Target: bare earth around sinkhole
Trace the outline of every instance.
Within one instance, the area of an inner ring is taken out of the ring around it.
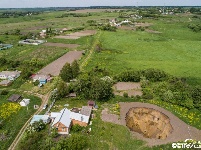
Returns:
[[[117,116],[119,115],[109,114],[107,109],[104,109],[102,112],[101,117],[103,121],[117,124],[126,126],[126,116],[131,108],[150,108],[151,110],[155,110],[163,114],[168,117],[170,124],[172,128],[172,132],[170,129],[170,133],[169,133],[166,138],[160,137],[160,140],[156,135],[156,138],[147,138],[146,135],[144,135],[134,131],[131,131],[133,137],[146,141],[148,146],[162,145],[163,144],[171,143],[179,141],[184,141],[187,139],[193,139],[199,141],[201,141],[201,130],[198,129],[187,124],[181,120],[173,114],[165,109],[162,108],[156,105],[151,104],[147,103],[135,102],[131,102],[123,103],[125,102],[120,102],[120,117]],[[167,119],[166,122],[168,121]]]

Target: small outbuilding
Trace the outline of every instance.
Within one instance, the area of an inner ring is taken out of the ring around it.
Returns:
[[[14,94],[8,98],[8,101],[14,102],[18,102],[21,98],[21,96],[17,94]]]
[[[42,123],[48,124],[46,123],[50,123],[51,120],[50,119],[49,115],[34,115],[30,123],[30,124],[34,124],[32,123],[37,122],[41,120],[44,122]]]
[[[30,103],[30,99],[23,99],[20,103],[21,106],[26,106]]]
[[[95,105],[95,101],[89,100],[87,104],[89,104],[87,105],[91,107],[94,108],[96,104]]]

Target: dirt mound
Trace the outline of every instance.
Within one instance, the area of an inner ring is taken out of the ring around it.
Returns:
[[[139,133],[144,135],[144,137],[151,138],[162,139],[166,139],[173,131],[172,124],[171,126],[169,117],[162,113],[154,109],[150,108],[144,108],[134,107],[130,109],[126,115],[126,123],[127,127],[131,130]]]

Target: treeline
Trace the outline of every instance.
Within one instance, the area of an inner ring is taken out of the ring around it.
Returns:
[[[31,11],[25,12],[17,12],[13,11],[11,12],[4,12],[0,14],[0,18],[8,18],[12,17],[16,18],[22,16],[38,15],[41,13],[39,12],[29,12]]]
[[[70,17],[86,17],[91,16],[91,13],[67,13],[63,14],[60,16],[55,17],[55,18],[59,18]]]
[[[156,69],[145,69],[147,70],[130,71],[126,71],[119,74],[114,77],[115,81],[134,82],[141,82],[142,86],[143,93],[142,98],[147,100],[155,98],[163,101],[170,102],[168,103],[179,105],[188,109],[192,109],[195,108],[201,111],[201,87],[199,86],[194,87],[187,84],[186,79],[184,78],[178,78],[170,75],[163,71]]]
[[[114,77],[115,80],[119,81],[130,82],[128,81],[133,82],[140,82],[141,78],[142,77],[144,77],[148,80],[154,82],[168,80],[166,79],[170,76],[168,74],[163,71],[156,69],[146,69],[146,70],[130,71],[126,71],[119,74]]]

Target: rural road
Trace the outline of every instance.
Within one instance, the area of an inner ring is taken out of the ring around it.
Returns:
[[[40,113],[43,109],[42,109],[44,104],[47,103],[49,98],[51,94],[51,92],[49,92],[45,95],[35,94],[33,94],[41,98],[42,99],[42,103],[40,107],[27,121],[21,129],[12,143],[8,149],[9,150],[15,150],[15,149],[24,133],[25,132],[27,127],[28,127],[29,123],[31,120],[34,114],[35,115],[36,115]]]

